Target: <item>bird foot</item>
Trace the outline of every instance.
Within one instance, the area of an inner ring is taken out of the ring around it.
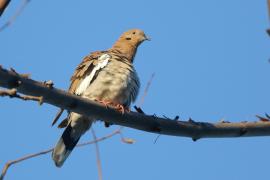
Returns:
[[[121,104],[117,104],[110,101],[106,100],[95,99],[95,101],[100,103],[103,104],[107,109],[109,105],[110,106],[114,108],[122,114],[124,114],[126,112],[130,112],[130,108],[128,107],[126,107]]]
[[[113,105],[114,104],[110,101],[105,100],[95,99],[96,102],[98,102],[102,104],[103,104],[107,109],[109,105]]]
[[[114,106],[116,110],[120,112],[122,114],[124,114],[126,112],[130,112],[130,108],[124,106],[120,104],[117,104]]]

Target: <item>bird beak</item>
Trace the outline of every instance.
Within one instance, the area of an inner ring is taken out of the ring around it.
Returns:
[[[151,38],[145,35],[144,40],[151,41]]]

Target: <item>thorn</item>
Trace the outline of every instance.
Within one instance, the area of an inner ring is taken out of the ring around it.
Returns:
[[[265,115],[269,120],[270,118],[270,117],[266,112]]]
[[[189,118],[188,122],[193,123],[197,123],[195,121],[190,118]]]
[[[51,87],[52,89],[54,84],[52,80],[47,80],[49,81],[44,81],[45,86],[51,89]]]
[[[112,125],[114,124],[109,122],[104,121],[104,126],[107,128],[111,126]]]
[[[40,106],[43,104],[43,96],[38,97],[39,101],[38,102]]]
[[[16,74],[17,76],[18,74],[15,70],[15,69],[11,67],[10,70],[12,72]]]
[[[192,137],[193,142],[196,142],[199,138]]]
[[[138,108],[135,104],[134,108],[138,113],[145,114],[143,110],[139,107]]]
[[[267,118],[265,118],[258,115],[255,116],[261,121],[264,122],[268,122],[270,120]]]
[[[178,115],[176,116],[175,116],[174,120],[177,120],[175,121],[179,120],[180,117]]]
[[[270,29],[267,29],[266,31],[269,36],[270,36]]]
[[[225,121],[224,117],[223,119],[220,120],[219,123],[231,123],[229,121]]]
[[[171,119],[167,117],[168,116],[162,115],[165,119]]]
[[[156,138],[154,142],[155,145],[157,141],[161,135],[160,133]]]

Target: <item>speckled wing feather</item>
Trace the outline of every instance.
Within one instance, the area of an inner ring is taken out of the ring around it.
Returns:
[[[78,86],[87,74],[88,75],[92,71],[95,65],[95,61],[97,61],[100,56],[106,52],[107,51],[96,51],[85,57],[81,63],[79,64],[70,80],[71,82],[70,86],[68,91],[74,95]],[[65,109],[59,109],[58,113],[57,114],[52,123],[52,126],[57,122],[64,110]],[[57,127],[62,128],[66,126],[61,124],[66,124],[65,122],[61,122],[60,126]],[[66,120],[65,118],[64,121]]]
[[[72,77],[71,78],[71,84],[69,88],[69,92],[75,94],[77,88],[83,79],[89,74],[90,74],[93,69],[95,65],[95,61],[97,61],[100,56],[104,53],[106,52],[104,51],[97,51],[90,54],[91,55],[86,56],[76,69]]]

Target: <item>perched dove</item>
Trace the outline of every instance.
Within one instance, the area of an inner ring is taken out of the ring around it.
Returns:
[[[142,30],[137,29],[134,29],[124,32],[111,48],[105,51],[96,51],[85,57],[82,62],[76,69],[71,79],[71,84],[69,90],[69,92],[88,99],[98,101],[106,104],[108,103],[117,105],[123,109],[128,109],[131,103],[135,101],[139,90],[140,84],[137,74],[132,64],[138,47],[142,42],[148,39]],[[61,167],[68,156],[76,145],[80,138],[91,126],[91,124],[97,119],[94,117],[87,117],[71,111],[68,116],[60,125],[62,127],[66,127],[60,139],[56,145],[52,153],[52,157],[57,167]],[[60,116],[63,111],[61,109],[53,123],[54,124]]]

